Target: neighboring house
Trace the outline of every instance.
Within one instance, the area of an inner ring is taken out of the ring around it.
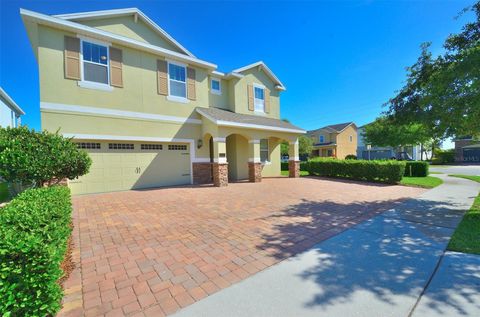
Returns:
[[[21,116],[25,114],[25,113],[15,102],[0,86],[0,127],[15,127],[20,126],[21,122]]]
[[[398,154],[398,150],[392,147],[383,147],[371,146],[369,151],[363,137],[365,125],[358,128],[358,138],[357,157],[360,159],[370,160],[379,159],[387,159],[396,158]],[[409,157],[416,161],[421,159],[421,145],[415,145],[413,146],[405,146],[402,151],[407,153]]]
[[[330,125],[314,130],[307,132],[308,136],[312,138],[314,143],[313,144],[312,156],[327,157],[335,157],[343,160],[348,155],[356,155],[357,143],[357,126],[352,122]]]
[[[455,162],[480,162],[480,140],[475,140],[471,137],[462,137],[454,140],[455,144]]]
[[[195,183],[213,183],[217,186],[225,186],[229,180],[261,181],[261,177],[280,175],[280,144],[284,139],[290,143],[291,176],[298,176],[298,136],[306,131],[280,120],[280,94],[286,87],[262,61],[224,73],[218,71],[215,64],[197,58],[139,10],[135,8],[58,15],[52,16],[26,10],[20,12],[39,66],[41,123],[43,129],[60,132],[69,137],[73,137],[79,147],[89,152],[93,162],[89,174],[68,182],[73,193],[90,193]]]

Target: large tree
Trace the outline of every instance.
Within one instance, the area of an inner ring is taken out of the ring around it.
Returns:
[[[389,108],[387,112],[391,119],[398,124],[407,125],[414,123],[422,124],[429,132],[434,140],[441,140],[446,138],[466,135],[479,136],[480,130],[480,1],[476,3],[464,11],[472,10],[475,15],[475,21],[466,24],[459,34],[450,35],[444,43],[444,53],[434,58],[429,50],[430,44],[426,43],[422,45],[422,52],[416,63],[407,69],[408,77],[405,86],[387,104]]]
[[[396,148],[401,146],[414,145],[424,143],[430,139],[428,132],[422,125],[417,123],[407,124],[398,124],[393,122],[387,117],[380,117],[373,122],[365,126],[363,137],[364,137],[367,144],[383,147],[392,147]]]
[[[313,146],[313,141],[311,138],[302,135],[298,138],[299,144],[299,155],[303,157],[304,156],[308,156],[311,154]],[[286,157],[289,153],[289,146],[290,146],[288,142],[285,141],[281,143],[281,155]]]

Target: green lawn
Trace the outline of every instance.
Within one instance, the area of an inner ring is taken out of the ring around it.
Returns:
[[[9,195],[8,192],[8,188],[6,183],[0,183],[0,203],[6,201]]]
[[[463,178],[478,182],[480,183],[480,176],[476,176],[466,175],[452,174],[454,175],[448,175],[454,177]]]
[[[444,182],[439,178],[431,176],[427,176],[425,177],[403,177],[400,183],[403,185],[427,188],[433,188],[438,186],[442,184]]]
[[[308,171],[300,171],[300,176],[307,176],[309,175]],[[281,171],[281,175],[284,176],[289,176],[289,171]]]
[[[469,253],[480,254],[480,195],[478,195],[475,200],[474,203],[468,212],[464,216],[458,227],[456,229],[448,245],[448,249],[452,251],[456,251],[465,253]]]

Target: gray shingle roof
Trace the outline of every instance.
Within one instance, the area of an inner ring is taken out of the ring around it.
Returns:
[[[210,120],[223,123],[218,125],[224,125],[225,122],[242,125],[245,127],[254,126],[260,126],[266,130],[276,130],[283,129],[294,130],[290,132],[304,133],[304,130],[290,123],[277,119],[270,118],[257,115],[251,115],[236,113],[226,110],[215,108],[209,108],[197,107],[196,111]]]
[[[351,124],[354,124],[354,122],[347,122],[345,123],[336,124],[325,126],[324,127],[314,130],[308,131],[308,133],[312,133],[317,131],[325,129],[329,130],[333,130],[333,132],[340,132],[345,129],[345,128]]]

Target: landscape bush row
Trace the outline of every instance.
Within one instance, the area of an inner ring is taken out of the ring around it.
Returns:
[[[284,171],[288,171],[289,169],[288,164],[290,163],[286,162],[281,162],[281,170]],[[300,170],[302,171],[306,171],[306,167],[305,162],[301,161],[303,162],[300,162]]]
[[[370,161],[364,160],[340,160],[332,158],[316,158],[304,163],[306,169],[310,175],[329,177],[336,177],[359,180],[383,182],[393,184],[400,182],[404,174],[406,163],[402,161],[388,160],[374,160]]]
[[[62,289],[58,282],[63,273],[61,266],[67,247],[67,242],[71,233],[71,213],[72,209],[69,188],[62,186],[54,186],[50,187],[33,189],[25,191],[12,200],[9,204],[0,210],[0,316],[53,316],[60,308],[60,303],[62,296]]]

